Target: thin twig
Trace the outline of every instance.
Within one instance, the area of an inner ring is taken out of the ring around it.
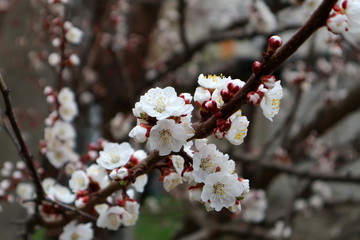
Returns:
[[[19,153],[21,157],[24,161],[31,176],[36,189],[38,204],[44,197],[44,191],[41,183],[40,178],[33,163],[33,157],[30,152],[22,136],[21,132],[14,115],[12,106],[9,94],[10,94],[10,90],[7,87],[0,73],[0,88],[4,101],[6,110],[4,110],[10,122],[12,129],[19,144]]]
[[[60,203],[62,202],[57,202],[47,198],[44,200],[53,204],[55,204],[66,210],[73,212],[91,220],[91,221],[95,221],[98,219],[95,216],[83,211],[66,204]]]

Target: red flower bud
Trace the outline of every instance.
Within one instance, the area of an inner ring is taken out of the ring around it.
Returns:
[[[275,35],[275,36],[270,37],[268,41],[268,51],[273,52],[274,52],[282,45],[282,41],[280,37]]]
[[[230,82],[227,87],[228,87],[228,90],[232,93],[234,94],[240,90],[240,87],[239,86],[234,84]]]
[[[252,72],[255,74],[259,74],[262,68],[262,64],[258,61],[255,61],[252,65]]]
[[[204,107],[208,110],[206,111],[215,112],[218,110],[216,102],[212,100],[205,102],[204,105]]]
[[[220,93],[224,102],[226,103],[227,102],[231,99],[232,95],[228,89],[222,89]]]

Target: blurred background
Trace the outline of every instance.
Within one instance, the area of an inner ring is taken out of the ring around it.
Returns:
[[[68,4],[49,5],[46,0],[0,0],[0,70],[11,92],[11,98],[22,133],[31,151],[39,161],[47,161],[39,152],[38,144],[44,135],[44,121],[50,111],[43,90],[46,85],[57,87],[59,69],[50,65],[48,58],[50,53],[58,51],[52,44],[51,22],[55,16],[68,20],[85,32],[80,45],[68,46],[66,51],[77,54],[81,60],[79,64],[66,67],[61,73],[65,85],[75,91],[80,111],[75,123],[77,134],[77,153],[84,154],[89,144],[102,137],[111,141],[129,141],[127,134],[136,123],[131,111],[140,96],[152,87],[173,86],[177,92],[194,93],[199,74],[221,74],[246,81],[251,74],[251,63],[261,59],[269,37],[276,34],[285,42],[305,21],[322,1],[310,0],[132,0],[69,0]],[[284,64],[274,73],[285,89],[280,111],[272,123],[266,119],[259,108],[247,103],[242,110],[251,123],[244,143],[239,147],[210,137],[209,141],[214,142],[238,164],[239,175],[250,180],[251,193],[242,205],[242,211],[238,214],[207,212],[203,206],[188,200],[187,186],[182,185],[167,193],[162,189],[158,172],[152,172],[146,190],[139,198],[142,205],[138,225],[111,234],[101,233],[97,239],[188,239],[360,239],[360,185],[360,111],[359,34],[333,35],[324,27],[318,31]],[[2,231],[0,239],[14,239],[22,229],[21,220],[26,219],[26,211],[17,203],[15,194],[12,199],[1,199],[0,223]],[[0,129],[0,165],[21,160],[5,129]],[[54,239],[43,229],[39,229],[32,239]],[[1,119],[5,118],[1,101]],[[196,112],[193,122],[201,117]],[[2,174],[0,180],[8,178]],[[138,144],[137,148],[147,147]]]

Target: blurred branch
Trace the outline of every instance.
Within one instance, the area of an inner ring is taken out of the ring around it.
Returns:
[[[33,163],[33,157],[29,151],[27,146],[22,136],[21,132],[14,115],[12,106],[10,98],[10,91],[7,87],[0,73],[0,88],[6,108],[5,112],[10,122],[10,124],[17,140],[19,146],[18,150],[21,157],[25,163],[28,170],[29,171],[36,189],[37,197],[37,203],[39,203],[43,198],[45,194],[41,183],[40,178]]]
[[[285,166],[277,164],[271,163],[263,163],[259,165],[262,168],[271,170],[275,172],[287,173],[301,178],[305,178],[314,180],[316,179],[326,181],[348,182],[355,183],[360,183],[360,176],[353,176],[350,174],[343,175],[335,174],[330,174],[311,172],[295,169],[294,166]]]
[[[189,52],[189,44],[187,40],[186,29],[186,11],[187,5],[186,0],[178,0],[178,4],[179,20],[179,33],[182,44],[183,44],[184,50],[186,54]]]
[[[261,83],[260,76],[264,75],[268,75],[272,73],[289,57],[319,28],[325,25],[325,23],[333,6],[336,4],[337,0],[329,0],[323,2],[302,27],[281,47],[265,62],[263,62],[263,67],[260,73],[256,75],[252,74],[244,86],[228,103],[223,105],[220,110],[222,114],[221,118],[227,118],[240,109],[242,105],[246,103],[247,99],[247,94],[252,91],[256,91]],[[192,138],[203,138],[208,136],[216,126],[217,117],[214,115],[203,123],[195,123],[193,126],[195,130],[195,136]]]
[[[201,51],[210,44],[232,39],[237,40],[242,40],[251,38],[261,35],[256,31],[248,33],[244,30],[238,29],[229,31],[227,27],[226,30],[223,30],[211,33],[211,36],[196,43],[189,47],[187,52],[176,53],[168,58],[164,63],[165,67],[161,70],[159,70],[155,76],[147,79],[142,89],[138,90],[137,94],[141,94],[142,90],[150,87],[165,77],[169,73],[174,71],[190,61],[193,56],[197,53]],[[271,34],[278,34],[282,32],[299,28],[299,25],[289,25],[279,29]]]
[[[359,109],[360,108],[360,104],[358,104],[360,101],[360,85],[351,91],[345,98],[335,105],[323,108],[319,111],[312,121],[303,126],[301,130],[299,131],[299,135],[292,139],[289,145],[290,146],[294,145],[296,142],[300,142],[304,140],[312,131],[316,131],[317,135],[321,135],[340,121],[349,114]]]

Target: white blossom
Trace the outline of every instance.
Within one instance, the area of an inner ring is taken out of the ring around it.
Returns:
[[[179,175],[181,175],[184,168],[184,164],[185,160],[181,156],[177,155],[172,155],[171,158],[171,160],[176,171]]]
[[[101,228],[105,228],[110,230],[114,230],[114,231],[118,230],[121,225],[122,221],[120,215],[124,213],[124,208],[118,206],[114,206],[112,207],[108,207],[101,212],[97,220],[96,225],[97,227]]]
[[[269,237],[272,238],[276,239],[283,238],[288,238],[290,237],[292,233],[292,229],[288,226],[287,227],[283,221],[277,221],[275,224],[274,228],[272,228],[269,232]]]
[[[354,33],[356,34],[360,32],[360,9],[360,1],[356,0],[348,0],[347,3],[347,7],[345,12],[347,17],[349,28],[349,32]]]
[[[59,64],[61,60],[60,55],[57,53],[51,53],[48,57],[48,61],[51,66],[55,66],[59,65]]]
[[[130,144],[126,142],[124,142],[120,144],[114,143],[105,143],[103,151],[100,151],[100,155],[98,159],[96,160],[98,164],[105,168],[110,170],[123,166],[129,161],[131,156],[134,151]]]
[[[59,240],[92,240],[94,236],[94,234],[91,223],[81,224],[76,224],[75,220],[64,226],[64,228],[62,233],[59,237]]]
[[[247,129],[249,125],[249,121],[247,120],[246,116],[237,116],[236,118],[232,120],[231,126],[229,130],[227,132],[225,136],[226,139],[231,143],[235,145],[239,145],[243,143],[245,136],[246,138],[247,133]]]
[[[147,156],[147,153],[143,150],[137,150],[133,153],[132,158],[133,158],[140,162],[144,160]]]
[[[125,227],[136,225],[135,224],[138,218],[139,212],[139,204],[135,201],[126,201],[124,208],[125,208],[125,212],[122,215],[122,222]]]
[[[92,164],[86,169],[86,173],[88,177],[90,177],[93,181],[100,182],[105,178],[107,177],[107,173],[105,169],[101,166],[97,164]]]
[[[16,193],[18,197],[20,197],[21,200],[28,200],[34,198],[35,194],[35,192],[33,184],[29,183],[19,183],[16,188]]]
[[[131,116],[130,118],[130,115],[126,116],[124,113],[118,112],[110,121],[110,126],[111,134],[112,134],[114,138],[119,139],[126,137],[131,127],[132,121],[133,120]]]
[[[164,189],[168,192],[183,182],[181,177],[178,173],[174,172],[171,172],[171,173],[165,176],[163,180],[163,185]]]
[[[326,23],[329,30],[334,33],[337,34],[345,32],[348,28],[348,17],[347,19],[346,15],[340,14],[336,14],[328,18],[328,19]]]
[[[186,130],[182,124],[176,124],[174,120],[170,119],[165,119],[163,120],[159,120],[156,125],[152,128],[150,132],[150,136],[148,140],[149,146],[151,150],[158,150],[160,155],[163,156],[170,154],[172,151],[176,152],[180,151],[181,147],[186,143],[186,140],[190,137]]]
[[[283,95],[283,90],[280,84],[280,81],[277,81],[272,89],[266,92],[262,99],[260,103],[260,106],[263,112],[264,116],[270,120],[271,121],[273,121],[273,117],[277,114],[278,114],[280,107],[280,100],[282,99]]]
[[[255,26],[256,30],[261,33],[270,33],[276,30],[277,26],[277,21],[275,16],[270,9],[266,3],[262,0],[258,0],[254,2],[252,0],[249,6],[249,13],[250,11],[249,19],[252,25]]]
[[[53,200],[59,201],[64,203],[69,204],[74,202],[76,197],[75,195],[71,193],[70,189],[64,186],[58,184],[54,184],[56,185],[51,186],[48,191],[48,197]]]
[[[148,130],[146,128],[139,125],[136,125],[129,133],[129,137],[133,138],[137,143],[142,143],[146,141],[147,139],[146,134]]]
[[[69,57],[69,62],[74,66],[78,66],[81,62],[80,57],[76,54],[71,54]]]
[[[90,181],[88,177],[85,172],[81,170],[78,170],[74,172],[73,173],[70,180],[69,181],[69,187],[75,192],[81,190],[86,190],[88,187]]]
[[[211,93],[206,89],[202,87],[197,87],[194,94],[194,101],[201,105],[205,102],[210,100],[211,98]]]
[[[71,104],[71,103],[75,102],[75,96],[73,92],[70,88],[66,87],[65,87],[61,89],[58,95],[57,99],[61,105]]]
[[[226,171],[228,168],[228,162],[229,156],[222,153],[216,149],[216,145],[212,144],[209,144],[199,149],[199,151],[194,154],[193,159],[193,172],[194,180],[199,183],[204,182],[208,175],[213,173],[217,171]]]
[[[53,129],[56,136],[61,140],[66,140],[73,139],[76,135],[75,129],[74,128],[70,123],[58,120],[59,121],[56,121],[53,127],[55,129]]]
[[[159,120],[165,119],[171,116],[179,116],[185,113],[184,107],[188,108],[187,107],[183,98],[177,96],[175,89],[171,87],[167,87],[163,89],[157,87],[149,90],[145,95],[141,96],[140,101],[141,106],[144,112],[150,116],[155,118]]]
[[[54,184],[55,186],[56,180],[54,178],[46,178],[42,180],[42,186],[44,190],[44,191],[47,195],[51,186],[52,187]]]
[[[55,150],[49,150],[46,152],[46,156],[49,161],[54,167],[59,169],[59,168],[63,167],[64,164],[69,161],[69,155],[71,151],[70,149],[63,145],[58,146]]]
[[[141,193],[142,192],[144,191],[144,188],[148,181],[148,176],[145,174],[138,176],[135,181],[132,185],[135,189],[136,191]]]
[[[81,42],[83,35],[83,31],[80,29],[76,27],[73,26],[66,32],[65,37],[67,41],[73,44],[79,44]]]
[[[204,203],[210,200],[210,207],[213,207],[216,211],[220,211],[223,207],[227,208],[235,205],[236,199],[238,197],[243,193],[243,186],[239,180],[236,174],[228,174],[221,172],[217,172],[207,176],[201,197],[201,199]]]
[[[64,104],[60,105],[59,110],[60,117],[64,120],[68,122],[72,121],[78,113],[78,108],[76,103],[74,102],[70,102],[72,103]]]
[[[202,202],[201,201],[202,188],[196,187],[192,188],[190,188],[189,191],[189,199],[192,201]]]
[[[221,75],[219,76],[215,75],[211,75],[205,76],[202,74],[200,74],[198,78],[198,84],[203,87],[205,88],[214,89],[218,89],[220,90],[226,88],[231,79],[232,78],[228,77],[227,78]]]
[[[266,195],[265,191],[261,190],[253,190],[247,194],[242,202],[243,206],[244,206],[242,218],[247,222],[251,222],[258,223],[264,220],[265,218],[265,212],[267,208],[267,202]]]

